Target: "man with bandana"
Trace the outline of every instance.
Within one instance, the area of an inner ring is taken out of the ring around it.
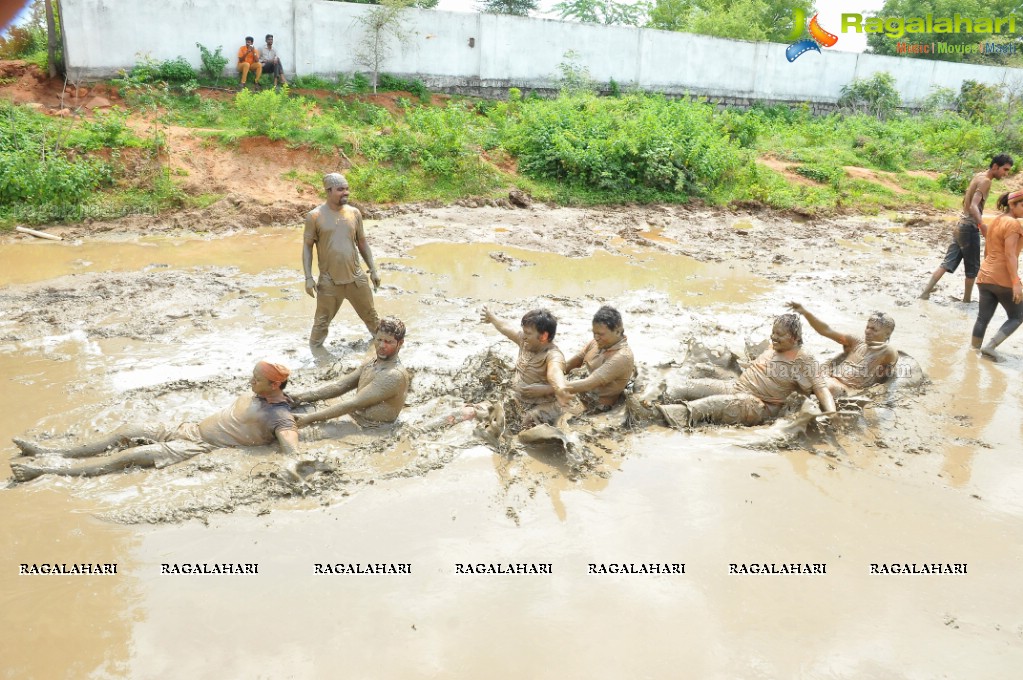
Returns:
[[[261,360],[253,369],[250,385],[252,393],[238,397],[231,406],[199,422],[187,422],[174,426],[152,423],[123,425],[108,435],[71,448],[52,450],[22,439],[13,440],[25,456],[54,456],[73,459],[91,457],[110,451],[116,452],[98,460],[66,466],[55,466],[32,463],[10,463],[15,480],[23,482],[45,474],[72,476],[96,476],[120,471],[129,468],[163,467],[218,448],[267,445],[276,441],[285,454],[298,454],[298,430],[290,409],[291,400],[284,392],[290,372],[286,366]]]
[[[790,302],[788,307],[804,317],[816,332],[842,345],[844,352],[840,361],[831,365],[830,374],[826,376],[828,388],[835,398],[843,397],[887,381],[893,376],[899,356],[899,352],[888,344],[895,325],[894,318],[882,312],[874,312],[868,319],[863,337],[837,332],[803,307],[800,303]]]
[[[327,196],[326,202],[308,213],[305,222],[302,257],[306,293],[316,299],[316,308],[309,343],[314,350],[322,348],[331,322],[347,298],[371,335],[375,335],[380,320],[375,307],[370,282],[375,290],[380,286],[380,278],[364,231],[361,213],[358,209],[348,204],[349,184],[341,173],[331,173],[324,176],[323,181]],[[318,280],[312,276],[313,247],[317,252]],[[369,281],[359,265],[360,253],[369,269]]]

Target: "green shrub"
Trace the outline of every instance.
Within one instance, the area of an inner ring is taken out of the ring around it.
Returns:
[[[244,89],[235,95],[234,104],[243,125],[253,134],[262,135],[274,140],[293,138],[300,130],[307,128],[311,105],[304,97],[289,97],[288,86],[279,90],[267,89],[257,93]]]
[[[197,42],[196,45],[200,52],[200,56],[202,65],[200,71],[201,76],[206,79],[214,82],[218,82],[227,66],[229,59],[222,55],[222,46],[218,46],[215,52],[211,52],[207,47]]]

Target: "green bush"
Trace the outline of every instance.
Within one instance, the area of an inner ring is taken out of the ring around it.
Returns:
[[[214,82],[218,82],[227,66],[229,59],[222,55],[222,46],[218,46],[213,53],[205,46],[197,42],[196,45],[200,51],[200,55],[202,66],[200,70],[201,77]]]
[[[508,130],[505,147],[519,158],[519,170],[530,177],[563,181],[608,192],[610,198],[651,198],[656,196],[674,201],[689,196],[711,197],[725,190],[734,170],[748,161],[715,119],[714,109],[702,103],[687,100],[669,101],[659,96],[628,95],[621,98],[600,98],[586,93],[552,100],[527,102],[522,108],[519,119]]]
[[[901,98],[895,87],[894,77],[886,72],[880,72],[867,79],[856,79],[840,89],[841,95],[838,104],[857,113],[866,113],[882,120],[891,117],[901,105]]]
[[[288,86],[279,90],[267,89],[257,93],[244,89],[235,95],[234,104],[242,123],[252,134],[265,136],[274,140],[293,138],[299,131],[308,128],[311,105],[304,97],[289,97]]]

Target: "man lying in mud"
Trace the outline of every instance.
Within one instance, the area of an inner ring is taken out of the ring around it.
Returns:
[[[899,359],[899,352],[888,344],[896,322],[891,316],[879,311],[874,312],[868,319],[863,337],[838,332],[809,312],[799,302],[789,302],[789,308],[803,316],[817,333],[842,345],[844,353],[839,362],[825,364],[827,387],[835,398],[845,397],[887,381],[894,375],[895,366]]]
[[[447,424],[452,424],[460,420],[487,419],[486,430],[492,437],[499,437],[508,421],[512,420],[512,426],[524,430],[538,425],[555,423],[563,413],[556,391],[565,389],[565,358],[553,341],[557,327],[557,318],[546,309],[532,309],[522,317],[519,329],[512,322],[502,319],[485,307],[481,313],[481,322],[492,324],[496,329],[519,346],[508,406],[514,411],[508,413],[504,404],[487,402],[467,405],[458,413],[446,418]]]
[[[775,419],[780,413],[789,395],[796,392],[816,395],[823,415],[833,415],[836,410],[834,399],[828,389],[821,367],[802,347],[801,319],[795,314],[783,314],[775,319],[771,335],[771,345],[734,380],[704,379],[687,379],[678,384],[664,386],[662,394],[629,397],[627,403],[630,420],[637,421],[662,419],[675,428],[687,428],[701,422],[753,426]]]
[[[295,404],[318,401],[339,397],[355,391],[339,403],[311,413],[295,416],[299,427],[348,415],[360,426],[366,427],[395,422],[404,406],[409,384],[409,374],[400,361],[399,353],[404,341],[406,330],[404,323],[395,317],[387,317],[380,321],[374,337],[375,356],[365,362],[357,369],[335,383],[305,392],[296,393],[290,396]]]
[[[11,462],[11,468],[17,481],[24,482],[45,474],[72,476],[96,476],[120,471],[129,468],[161,468],[219,448],[266,445],[277,441],[285,454],[296,454],[298,450],[298,430],[290,409],[290,399],[284,392],[290,372],[285,366],[260,360],[253,370],[250,384],[252,393],[238,397],[231,406],[199,422],[186,422],[173,427],[155,423],[129,424],[123,425],[104,437],[65,450],[50,450],[31,442],[19,439],[13,440],[25,456],[53,455],[74,459],[92,457],[114,449],[115,454],[98,461],[74,464],[68,467],[54,467],[30,463]]]

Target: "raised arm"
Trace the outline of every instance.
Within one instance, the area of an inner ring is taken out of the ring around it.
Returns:
[[[492,325],[501,333],[518,345],[521,345],[523,338],[521,330],[512,323],[497,316],[484,305],[481,314],[481,322],[488,323]]]
[[[360,375],[363,367],[362,366],[346,375],[336,382],[327,384],[321,387],[298,393],[288,393],[294,403],[298,404],[323,400],[337,397],[347,393],[357,388]]]
[[[787,304],[791,310],[803,316],[814,330],[821,335],[841,344],[847,351],[857,344],[858,340],[856,337],[841,333],[832,329],[831,327],[804,308],[799,302],[791,302]]]
[[[365,235],[361,216],[361,212],[357,219],[358,225],[356,229],[356,244],[361,255],[366,263],[369,270],[370,278],[375,290],[378,289],[381,281],[376,267],[373,255]]]
[[[357,411],[361,411],[380,403],[384,402],[400,393],[404,379],[398,370],[390,370],[385,372],[377,374],[371,383],[355,394],[345,399],[340,403],[313,413],[296,416],[296,421],[300,428],[313,423],[336,418]]]

